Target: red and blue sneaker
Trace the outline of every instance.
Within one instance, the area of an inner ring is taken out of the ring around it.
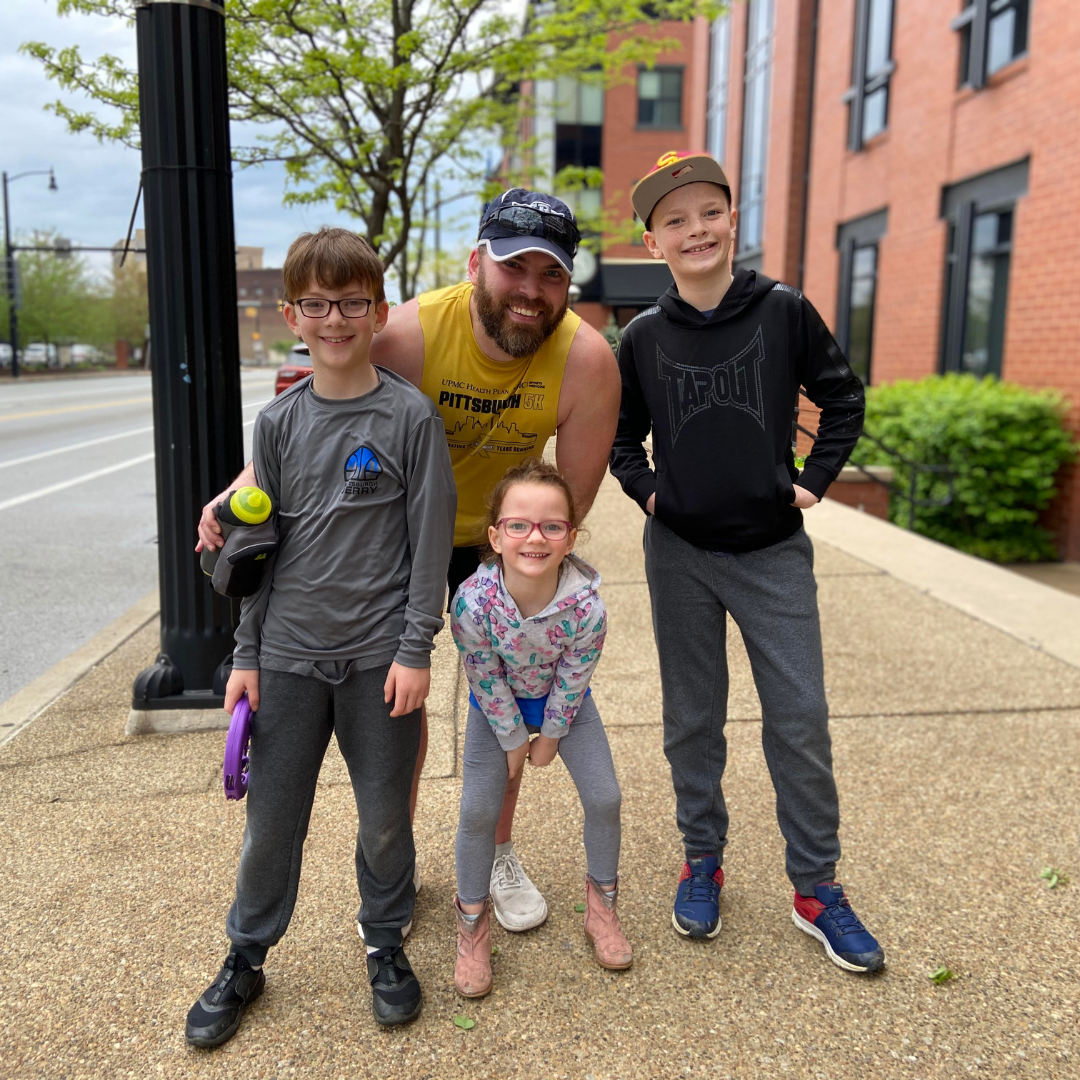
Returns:
[[[815,897],[804,897],[795,893],[792,916],[795,926],[822,943],[829,958],[838,966],[849,971],[863,973],[879,971],[884,965],[884,953],[875,938],[867,931],[852,909],[841,884],[836,881],[815,885]]]
[[[672,924],[681,935],[693,938],[714,938],[721,930],[721,921],[719,911],[719,901],[723,880],[723,872],[715,856],[690,857],[685,864],[678,885],[672,916]]]

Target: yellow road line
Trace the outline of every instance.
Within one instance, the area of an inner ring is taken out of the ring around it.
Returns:
[[[149,396],[139,397],[140,398],[121,399],[105,402],[72,406],[28,412],[16,413],[0,417],[0,422],[48,416],[79,411],[84,411],[105,408],[120,405],[126,405],[149,402],[153,399]]]

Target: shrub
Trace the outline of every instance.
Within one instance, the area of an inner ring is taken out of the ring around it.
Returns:
[[[951,374],[871,388],[867,393],[866,430],[914,462],[947,465],[954,471],[954,499],[948,506],[915,508],[915,530],[982,558],[1000,562],[1033,561],[1058,558],[1049,532],[1038,524],[1039,515],[1056,494],[1055,478],[1060,466],[1076,457],[1076,446],[1063,425],[1065,402],[1055,390],[1034,391],[989,377],[979,380],[970,375]],[[907,493],[911,470],[863,438],[852,458],[862,464],[886,464],[894,467],[897,485]],[[939,476],[920,472],[917,489],[919,499],[941,499],[947,494],[947,483]],[[907,500],[893,494],[889,516],[896,524],[907,525],[911,511]]]

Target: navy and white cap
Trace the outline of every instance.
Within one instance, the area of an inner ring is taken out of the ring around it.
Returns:
[[[500,262],[530,250],[545,253],[555,258],[569,273],[573,273],[573,261],[580,242],[580,235],[573,213],[565,203],[552,196],[516,187],[502,193],[487,205],[482,214],[477,245],[485,245],[491,258]]]

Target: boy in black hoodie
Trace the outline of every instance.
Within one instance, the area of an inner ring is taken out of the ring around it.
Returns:
[[[864,391],[817,312],[799,291],[748,270],[729,271],[737,215],[722,168],[708,155],[670,153],[634,188],[633,200],[650,254],[667,261],[676,285],[626,327],[619,350],[623,398],[610,469],[646,513],[645,555],[662,680],[665,752],[671,766],[686,854],[671,920],[683,936],[713,938],[720,930],[719,902],[728,820],[721,784],[726,761],[725,725],[728,687],[725,645],[726,614],[730,612],[743,634],[763,710],[763,748],[776,792],[778,821],[786,842],[786,870],[795,890],[792,921],[823,944],[830,959],[847,970],[868,973],[884,966],[883,952],[855,915],[836,876],[839,812],[833,773],[811,542],[802,527],[802,510],[818,502],[843,465],[862,431]],[[821,410],[817,439],[801,475],[794,466],[791,438],[800,385]],[[652,430],[653,469],[642,446]]]

